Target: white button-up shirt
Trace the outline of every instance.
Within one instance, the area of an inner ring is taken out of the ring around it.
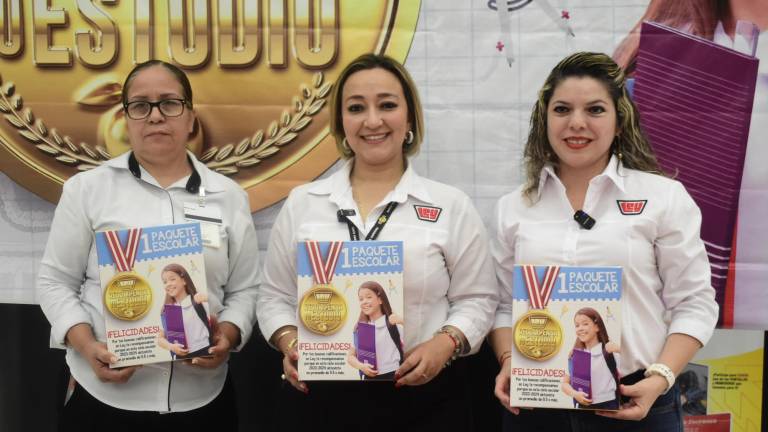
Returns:
[[[187,177],[164,189],[142,167],[140,179],[129,172],[127,153],[104,163],[101,167],[71,177],[65,184],[60,201],[56,209],[46,249],[41,263],[37,287],[38,300],[51,325],[52,346],[64,348],[65,336],[71,327],[80,323],[90,324],[98,341],[106,341],[102,297],[95,243],[95,231],[184,223],[184,202],[197,202],[198,196],[185,190]],[[255,320],[255,305],[259,280],[258,246],[246,194],[236,183],[210,170],[190,155],[206,193],[206,205],[220,207],[223,221],[220,231],[220,244],[218,248],[204,247],[209,306],[220,322],[228,321],[240,328],[242,344],[248,340]],[[87,361],[78,353],[68,346],[66,359],[74,378],[91,394],[102,402],[121,409],[151,411],[186,411],[203,406],[215,398],[223,386],[227,371],[226,363],[213,370],[197,368],[180,362],[157,363],[141,367],[125,384],[103,383],[97,378]]]
[[[297,243],[309,240],[328,241],[350,238],[347,224],[338,220],[337,211],[341,209],[355,209],[355,215],[350,218],[360,231],[362,239],[376,221],[384,207],[393,200],[399,203],[376,240],[402,240],[404,244],[404,265],[405,351],[427,340],[444,325],[453,325],[462,331],[475,351],[491,326],[498,301],[498,292],[488,249],[487,235],[479,215],[466,195],[458,189],[417,176],[410,163],[397,186],[363,220],[353,198],[349,175],[353,161],[349,161],[343,168],[328,178],[295,188],[288,197],[272,229],[264,270],[264,282],[260,291],[257,312],[260,329],[267,338],[284,325],[297,325],[297,281],[296,258]],[[436,221],[419,220],[414,205],[432,206],[442,209]]]
[[[613,156],[604,172],[590,181],[582,209],[597,221],[591,230],[582,229],[573,218],[574,211],[567,198],[565,188],[550,165],[542,170],[538,192],[538,201],[530,206],[522,194],[522,186],[499,200],[495,216],[495,233],[491,248],[502,293],[494,327],[513,327],[517,317],[512,316],[512,273],[515,264],[578,266],[619,266],[623,267],[622,326],[620,373],[625,376],[656,361],[669,334],[680,333],[694,337],[704,344],[710,339],[718,317],[718,308],[710,282],[710,269],[705,249],[700,237],[701,213],[680,182],[657,175],[624,168]],[[623,214],[617,202],[622,201],[646,201],[640,214]]]

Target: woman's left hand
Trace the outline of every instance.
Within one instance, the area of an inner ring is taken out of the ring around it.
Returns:
[[[663,393],[667,386],[667,382],[664,378],[657,375],[652,375],[632,385],[620,385],[621,394],[630,398],[629,402],[622,405],[619,411],[596,411],[597,414],[607,417],[624,420],[641,420],[646,417],[650,409],[658,397]]]
[[[419,385],[426,384],[438,375],[452,355],[454,350],[453,342],[449,336],[441,333],[435,336],[431,339],[419,345],[407,353],[405,360],[395,374],[396,381],[395,386],[398,387],[405,385]]]
[[[239,335],[239,330],[235,325],[228,322],[218,323],[215,317],[211,316],[211,329],[213,333],[213,344],[209,349],[210,357],[197,357],[188,361],[193,365],[203,368],[208,368],[212,369],[217,367],[228,360],[230,350],[236,344],[232,339],[233,334]]]

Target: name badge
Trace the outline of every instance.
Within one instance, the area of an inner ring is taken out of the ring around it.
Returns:
[[[184,202],[184,216],[187,221],[192,222],[199,222],[201,227],[202,242],[204,246],[214,248],[219,248],[221,239],[219,231],[223,221],[222,218],[221,209],[215,205],[200,205],[200,203],[196,203]]]

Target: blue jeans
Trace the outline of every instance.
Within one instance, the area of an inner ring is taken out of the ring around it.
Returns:
[[[503,430],[507,432],[546,431],[597,432],[611,432],[615,431],[630,432],[683,432],[683,422],[679,388],[676,384],[667,394],[661,396],[657,399],[646,417],[640,421],[615,420],[597,415],[593,412],[585,410],[540,409],[528,410],[522,409],[519,415],[514,415],[505,410],[503,422]]]

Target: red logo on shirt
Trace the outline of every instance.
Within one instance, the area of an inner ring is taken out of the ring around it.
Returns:
[[[647,202],[647,200],[635,200],[631,201],[625,200],[617,200],[617,203],[622,214],[625,215],[638,215],[642,213]]]
[[[414,205],[417,216],[420,220],[432,222],[436,222],[438,219],[443,209],[436,207],[424,206]]]

